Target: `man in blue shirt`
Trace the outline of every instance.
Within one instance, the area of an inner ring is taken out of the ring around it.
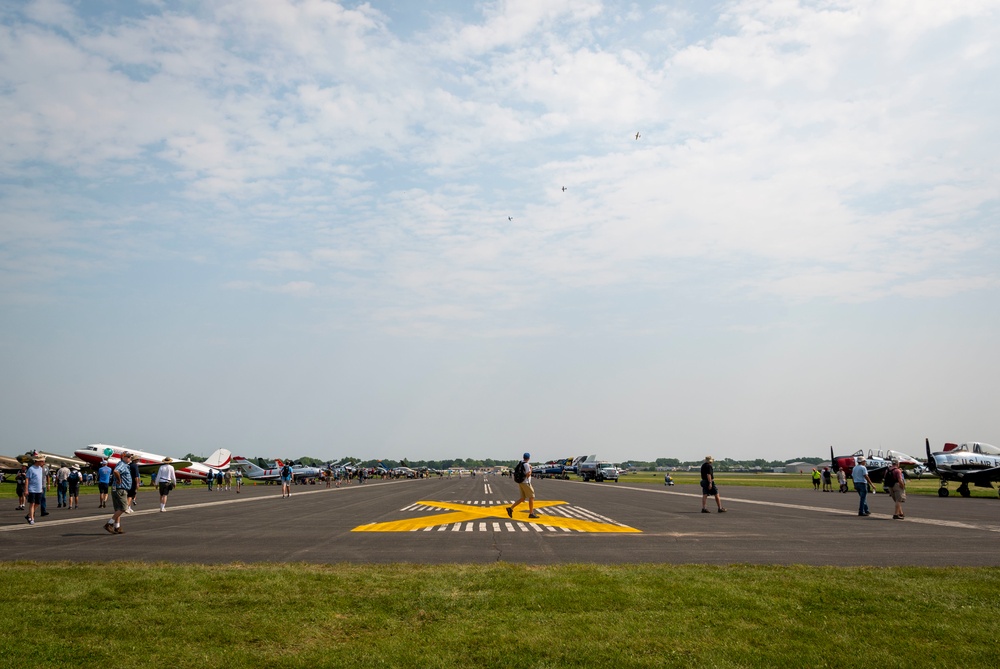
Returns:
[[[871,485],[874,490],[874,485],[870,479],[864,458],[860,458],[852,471],[852,477],[855,488],[860,497],[858,516],[867,516],[871,514],[867,503],[868,486]]]
[[[34,525],[35,521],[34,517],[36,507],[42,507],[42,514],[44,515],[44,495],[47,474],[45,466],[45,457],[37,454],[34,458],[32,466],[27,469],[27,491],[28,513],[25,517],[29,525]]]
[[[102,460],[101,464],[102,466],[98,469],[97,480],[99,491],[99,508],[105,508],[108,497],[109,490],[112,474],[112,469],[108,465],[106,460]]]
[[[122,453],[121,459],[113,470],[113,475],[111,496],[114,510],[113,516],[104,526],[105,530],[114,534],[123,534],[124,532],[121,528],[120,519],[127,509],[128,494],[132,486],[132,476],[130,466],[132,454],[126,451]]]

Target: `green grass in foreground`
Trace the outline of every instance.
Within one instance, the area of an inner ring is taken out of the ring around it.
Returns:
[[[596,667],[745,667],[750,666],[995,667],[1000,661],[995,641],[1000,625],[1000,569],[988,569],[642,566],[530,566],[280,565],[178,566],[6,563],[0,575],[6,602],[2,609],[0,667],[119,667],[145,660],[171,667]]]

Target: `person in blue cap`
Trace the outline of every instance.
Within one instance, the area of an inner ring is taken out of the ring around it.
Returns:
[[[532,485],[531,478],[532,469],[529,462],[530,458],[530,453],[524,452],[522,461],[515,466],[513,474],[515,482],[519,485],[520,491],[520,498],[511,506],[506,508],[508,516],[512,518],[515,507],[527,500],[529,508],[529,513],[528,518],[535,519],[541,517],[534,510],[534,503],[535,493]]]

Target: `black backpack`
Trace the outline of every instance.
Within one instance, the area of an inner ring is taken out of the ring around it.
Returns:
[[[526,477],[525,463],[522,461],[517,464],[514,469],[513,474],[514,479],[516,483],[522,483],[525,481]]]

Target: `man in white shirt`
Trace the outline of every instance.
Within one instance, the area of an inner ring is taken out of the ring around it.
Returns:
[[[171,464],[172,460],[170,457],[165,457],[156,475],[155,480],[158,486],[160,495],[160,512],[165,512],[168,494],[176,485],[176,474],[174,468]]]
[[[530,453],[524,453],[522,462],[517,465],[514,470],[514,477],[519,486],[520,492],[520,498],[511,506],[506,508],[509,517],[513,516],[514,508],[527,499],[529,510],[528,518],[535,519],[539,518],[534,509],[534,503],[535,493],[532,484],[532,469],[529,463]]]
[[[67,495],[68,491],[68,485],[67,481],[70,474],[70,468],[64,464],[56,471],[57,497],[57,508],[67,507],[68,505]]]

